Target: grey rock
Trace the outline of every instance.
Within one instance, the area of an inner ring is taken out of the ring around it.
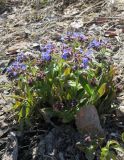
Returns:
[[[84,106],[81,108],[80,109],[76,116],[76,125],[79,131],[81,131],[82,134],[87,134],[94,135],[103,134],[103,130],[100,124],[100,122],[98,114],[96,109],[95,106],[91,105],[86,105],[88,106]]]
[[[18,156],[18,142],[16,136],[14,132],[11,132],[8,137],[8,142],[6,147],[5,152],[2,158],[2,160],[17,160]]]

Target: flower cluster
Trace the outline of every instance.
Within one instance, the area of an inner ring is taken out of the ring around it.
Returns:
[[[6,72],[9,77],[13,79],[21,90],[16,97],[22,97],[22,101],[15,104],[15,108],[18,108],[18,112],[22,112],[22,108],[26,106],[27,108],[24,117],[19,117],[19,119],[23,118],[27,118],[33,110],[35,105],[39,104],[46,108],[48,105],[53,111],[57,112],[64,121],[69,121],[74,118],[74,115],[77,108],[83,105],[88,103],[98,105],[102,100],[102,96],[104,95],[109,98],[109,93],[113,93],[114,88],[112,83],[113,73],[114,73],[113,69],[109,70],[110,67],[103,63],[103,58],[102,61],[98,61],[98,57],[102,54],[108,50],[109,45],[106,39],[103,40],[89,36],[79,32],[73,33],[70,32],[65,35],[61,37],[59,43],[53,42],[55,43],[49,42],[45,44],[35,44],[30,52],[22,52],[18,54],[14,62],[9,65]],[[101,107],[98,111],[101,109],[105,111],[104,107]],[[105,89],[107,85],[108,89]],[[20,116],[21,114],[17,114]]]
[[[51,54],[53,53],[54,49],[55,48],[53,44],[49,43],[44,46],[42,46],[40,50],[41,50],[41,59],[43,60],[50,61],[51,59]]]
[[[45,45],[39,45],[38,48],[40,54],[38,55],[37,56],[38,61],[50,61],[53,59],[53,55],[60,55],[61,58],[67,61],[72,61],[74,65],[73,68],[77,68],[88,69],[89,64],[95,56],[100,49],[100,48],[105,47],[107,47],[107,40],[100,40],[88,38],[88,36],[86,36],[82,33],[78,32],[73,32],[75,33],[68,32],[67,35],[62,36],[61,39],[61,44],[59,47],[54,44],[50,43],[48,43]],[[33,50],[31,54],[30,55],[26,53],[22,52],[21,53],[17,55],[15,62],[10,65],[7,69],[7,72],[10,77],[11,74],[11,77],[15,77],[19,74],[24,72],[21,72],[25,70],[28,68],[25,63],[29,58],[31,55],[35,55],[35,51]],[[37,57],[33,56],[31,57],[35,58]]]
[[[7,73],[10,78],[13,77],[18,77],[16,76],[20,74],[27,69],[27,66],[23,63],[21,63],[17,61],[14,62],[8,67],[6,73],[7,71]]]

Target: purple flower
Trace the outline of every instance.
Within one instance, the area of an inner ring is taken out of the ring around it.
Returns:
[[[41,51],[46,52],[52,53],[51,52],[53,51],[54,47],[54,45],[50,43],[46,44],[46,45],[41,47]]]
[[[68,47],[69,46],[65,43],[63,43],[62,48],[63,49]]]
[[[11,66],[8,67],[6,72],[9,74],[13,74],[11,75],[15,76],[17,72],[22,70],[26,70],[27,66],[24,64],[16,61],[12,63]]]
[[[85,54],[85,56],[90,58],[93,53],[93,50],[89,49]]]
[[[16,60],[19,62],[23,61],[26,57],[23,52],[19,54],[18,53]]]
[[[67,35],[65,38],[65,40],[70,41],[72,40],[71,35]]]
[[[68,55],[66,54],[62,54],[62,59],[65,59],[65,61],[68,57]]]
[[[49,54],[53,51],[51,49],[47,49],[46,52],[48,54]]]
[[[50,59],[51,61],[51,55],[49,53],[45,52],[43,52],[41,56],[43,60],[49,61]]]
[[[89,59],[86,57],[85,56],[82,60],[82,64],[84,69],[86,69],[88,66]]]
[[[82,41],[83,39],[83,41],[87,39],[85,35],[79,32],[74,32],[72,36],[73,39],[76,39],[77,38]]]
[[[63,49],[62,58],[66,60],[69,56],[71,53],[71,48],[66,48],[68,49]]]
[[[74,39],[79,37],[80,33],[78,32],[74,32],[72,36],[73,39],[74,37]]]
[[[19,69],[20,67],[20,62],[16,61],[12,64],[12,67],[15,69]]]
[[[45,48],[48,49],[54,49],[54,45],[50,43],[49,42],[46,46],[45,44]]]
[[[83,49],[81,47],[79,50],[79,53],[83,53]]]
[[[12,72],[12,66],[11,66],[7,67],[6,73],[7,72],[8,73]]]
[[[71,35],[72,33],[71,32],[67,32],[67,35]]]
[[[17,76],[17,72],[14,71],[13,74],[14,78],[15,77]]]
[[[88,47],[89,48],[99,48],[101,45],[101,43],[95,39],[92,41],[91,41]]]
[[[26,70],[27,66],[25,64],[21,64],[21,68],[22,70]]]
[[[87,40],[87,37],[85,35],[81,34],[80,34],[79,38],[82,42],[83,41]]]
[[[63,49],[63,54],[67,54],[71,51],[69,49]]]

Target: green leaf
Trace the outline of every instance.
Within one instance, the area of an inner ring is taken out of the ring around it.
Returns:
[[[74,118],[74,112],[70,111],[64,111],[62,112],[58,112],[61,114],[59,114],[63,121],[63,123],[67,123],[71,122]]]
[[[76,82],[74,81],[70,81],[72,80],[68,81],[68,84],[72,87],[76,87]]]
[[[101,97],[105,94],[106,90],[106,83],[103,83],[98,90],[99,96]]]
[[[115,76],[116,72],[116,70],[114,66],[112,65],[111,64],[109,74],[111,77]]]
[[[114,140],[110,140],[112,141],[108,141],[106,146],[107,146],[108,149],[111,145],[118,145],[118,142]]]
[[[90,160],[94,160],[95,156],[95,149],[93,145],[90,145],[92,146],[88,146],[90,147],[86,149],[85,154],[87,159]]]
[[[30,112],[30,107],[28,106],[26,106],[26,118],[29,116]]]
[[[93,90],[88,83],[88,82],[84,77],[83,79],[82,75],[79,77],[80,83],[88,94],[88,95],[92,96],[94,92]]]
[[[64,75],[67,76],[71,73],[71,68],[66,68],[64,72]]]
[[[122,134],[122,140],[124,143],[124,131]]]
[[[71,96],[68,92],[67,96],[67,100],[71,99]]]
[[[77,81],[73,81],[69,80],[68,82],[69,86],[73,87],[77,87],[78,90],[82,88],[81,84],[76,82]]]
[[[91,96],[93,95],[93,91],[89,85],[90,84],[85,84],[84,87],[88,94]]]
[[[101,151],[101,153],[100,160],[106,160],[106,158],[108,154],[109,150],[105,147],[103,147]]]
[[[21,106],[21,102],[17,101],[16,100],[15,106],[14,104],[13,108],[16,109]]]

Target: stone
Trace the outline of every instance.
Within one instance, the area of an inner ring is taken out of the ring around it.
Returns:
[[[14,132],[10,132],[9,136],[8,137],[8,141],[6,147],[5,152],[2,158],[2,160],[17,160],[18,156],[18,141],[15,133]]]
[[[75,21],[70,24],[71,27],[75,29],[79,29],[79,28],[83,27],[84,23],[82,19],[78,19],[80,20]]]
[[[81,108],[80,109],[76,116],[76,124],[77,128],[82,134],[86,134],[95,135],[103,134],[103,130],[100,124],[100,122],[98,114],[96,109],[95,106],[91,105],[86,105],[88,106],[84,106]]]

